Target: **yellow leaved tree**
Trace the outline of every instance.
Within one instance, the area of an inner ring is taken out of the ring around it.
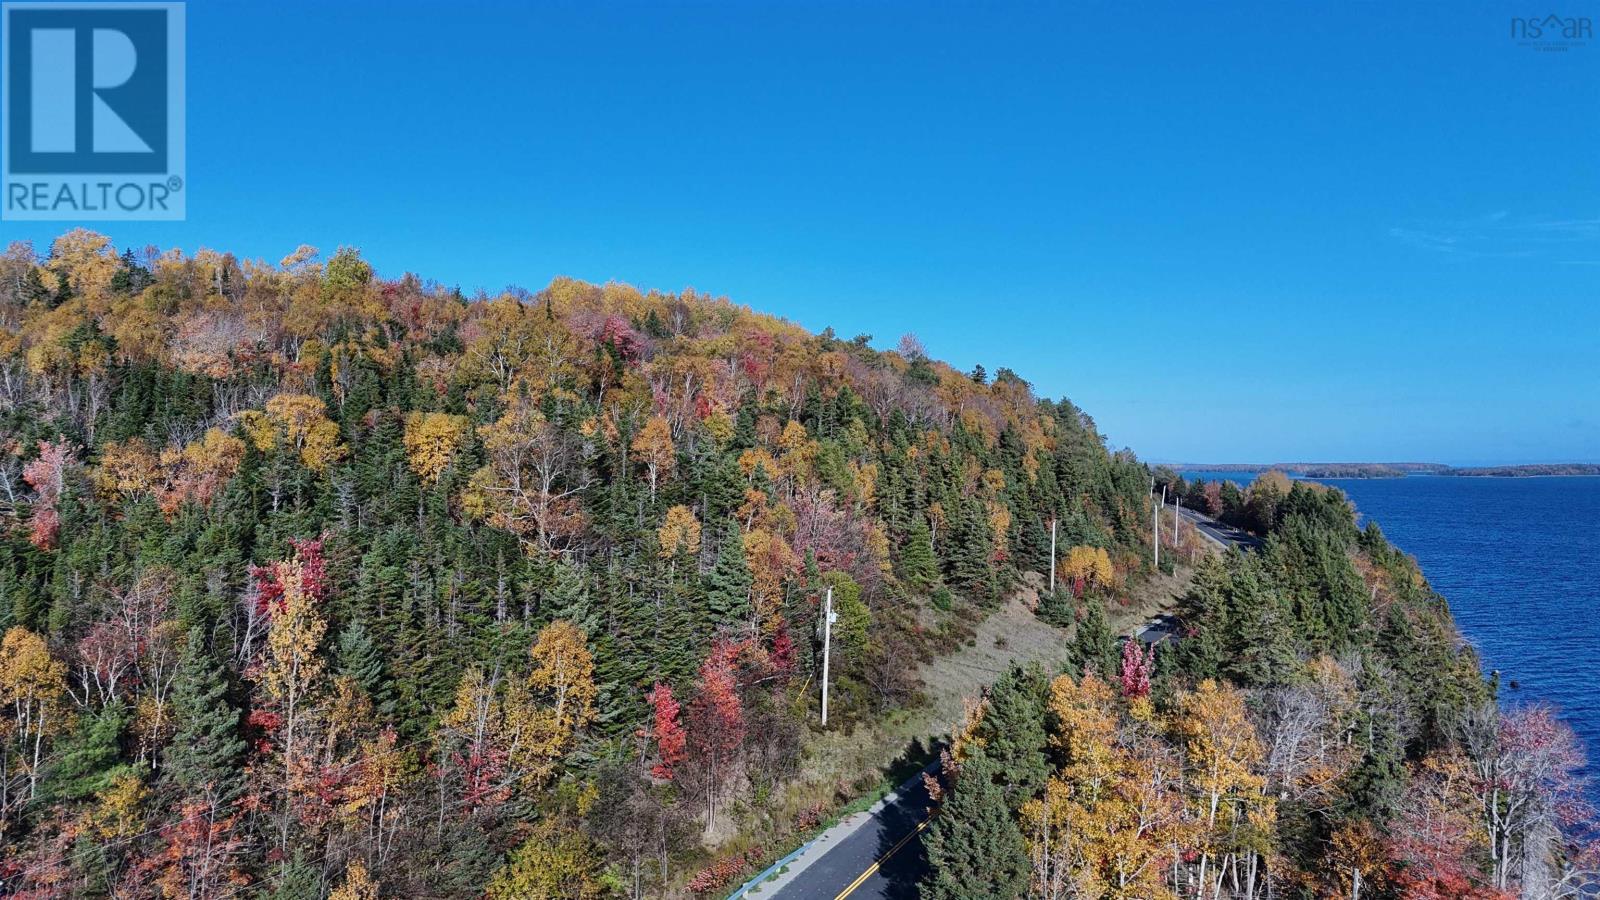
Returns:
[[[675,464],[675,448],[672,440],[670,424],[663,416],[653,416],[631,442],[631,450],[645,466],[650,487],[651,497],[655,496],[659,480],[670,476]]]
[[[262,582],[263,607],[270,620],[259,680],[278,722],[274,736],[281,769],[282,807],[278,820],[280,848],[288,846],[294,817],[291,809],[294,797],[314,791],[315,764],[311,734],[317,715],[316,699],[323,686],[325,665],[319,650],[328,625],[319,607],[322,579],[320,545],[310,542],[299,545],[293,558],[273,564]]]
[[[672,559],[681,554],[692,555],[698,553],[701,546],[702,530],[699,522],[690,508],[680,504],[669,508],[658,532],[659,556],[664,559]]]
[[[329,894],[329,900],[376,900],[379,896],[377,885],[372,879],[363,863],[358,859],[350,862],[346,869],[344,882],[339,887]]]
[[[0,825],[9,817],[14,806],[32,800],[37,791],[46,740],[70,726],[70,712],[66,704],[65,666],[51,657],[45,639],[20,625],[8,630],[0,641],[0,705],[10,714],[0,718],[0,735],[15,751],[0,756],[8,768],[0,773]],[[14,776],[11,765],[17,766],[25,785],[20,796],[12,794]]]
[[[1266,753],[1248,716],[1241,690],[1206,678],[1194,690],[1180,692],[1171,728],[1183,744],[1194,814],[1202,833],[1196,882],[1203,884],[1218,870],[1239,866],[1243,872],[1257,873],[1276,818],[1276,802],[1265,793],[1266,779],[1257,773]]]
[[[1106,549],[1080,545],[1072,547],[1062,568],[1064,576],[1070,581],[1078,582],[1086,588],[1109,587],[1114,582],[1115,570]]]
[[[581,832],[563,828],[546,820],[526,842],[512,852],[507,863],[494,873],[487,890],[489,900],[592,900],[606,895],[597,849]]]
[[[597,691],[593,676],[593,659],[581,628],[559,619],[542,629],[530,651],[533,667],[527,678],[490,675],[474,666],[461,677],[453,707],[440,722],[444,740],[464,747],[463,758],[505,760],[505,771],[496,775],[494,789],[481,793],[496,803],[519,789],[536,786],[552,775],[561,757],[571,749],[580,730],[594,719]]]
[[[466,417],[435,412],[426,413],[414,412],[406,417],[403,439],[411,469],[427,482],[435,482],[449,465],[464,443],[470,428],[470,422]]]
[[[519,743],[529,770],[543,774],[552,769],[557,760],[571,748],[578,731],[594,719],[597,690],[594,680],[594,662],[583,631],[569,621],[557,620],[542,628],[530,652],[533,668],[521,686],[526,692],[526,702],[516,705],[517,712],[527,714],[517,725],[526,733]]]
[[[1050,706],[1056,725],[1052,740],[1063,760],[1062,768],[1048,780],[1043,796],[1024,803],[1020,814],[1028,844],[1035,896],[1052,898],[1099,897],[1121,900],[1172,900],[1176,895],[1167,881],[1164,861],[1170,860],[1175,849],[1192,845],[1193,833],[1185,807],[1180,768],[1170,748],[1132,728],[1120,728],[1122,708],[1113,686],[1090,673],[1078,680],[1063,675],[1052,684]]]
[[[248,410],[239,414],[239,418],[252,443],[262,452],[270,452],[283,441],[298,454],[306,467],[316,472],[324,472],[330,464],[343,457],[348,450],[339,440],[339,425],[326,417],[326,405],[321,398],[306,394],[284,393],[276,396],[267,402],[265,411]]]

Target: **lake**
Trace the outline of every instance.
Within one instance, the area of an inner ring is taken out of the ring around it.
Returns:
[[[1600,752],[1600,679],[1594,670],[1600,659],[1600,491],[1600,477],[1479,478],[1475,477],[1413,476],[1393,479],[1318,479],[1347,493],[1363,517],[1377,521],[1390,541],[1417,558],[1433,587],[1447,599],[1462,633],[1480,651],[1485,669],[1502,672],[1502,703],[1547,701],[1557,705],[1593,755]],[[1253,477],[1249,474],[1186,472],[1185,477],[1226,477],[1246,485]]]

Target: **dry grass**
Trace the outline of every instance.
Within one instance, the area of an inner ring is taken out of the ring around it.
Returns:
[[[964,698],[975,697],[1013,663],[1039,663],[1050,673],[1060,670],[1072,632],[1045,624],[1032,613],[1042,579],[1029,574],[1022,587],[980,622],[960,648],[919,666],[917,674],[923,685],[923,703],[893,711],[880,718],[826,731],[813,730],[807,735],[800,775],[766,798],[761,798],[736,813],[739,834],[718,848],[721,855],[763,842],[768,855],[775,856],[810,835],[774,834],[769,829],[782,831],[810,808],[828,809],[828,821],[870,805],[927,762],[961,716]],[[1112,626],[1122,633],[1157,614],[1172,609],[1188,584],[1191,571],[1181,567],[1175,575],[1159,576],[1141,585],[1125,602],[1113,603],[1109,611]],[[953,614],[923,614],[924,624],[930,619]]]

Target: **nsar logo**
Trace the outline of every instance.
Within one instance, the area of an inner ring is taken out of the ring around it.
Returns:
[[[180,2],[137,3],[62,3],[18,2],[0,4],[0,40],[5,62],[0,68],[0,144],[4,149],[2,218],[15,220],[180,219],[185,217],[184,66],[184,4]]]
[[[1541,51],[1564,51],[1585,46],[1593,37],[1592,20],[1588,17],[1566,17],[1554,14],[1538,17],[1515,17],[1511,19],[1511,36],[1521,46]]]

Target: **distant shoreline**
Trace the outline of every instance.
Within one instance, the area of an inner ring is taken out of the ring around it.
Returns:
[[[1307,478],[1399,478],[1417,475],[1464,477],[1586,477],[1600,476],[1600,464],[1587,463],[1510,465],[1502,466],[1456,467],[1443,464],[1408,462],[1404,463],[1280,463],[1267,465],[1247,464],[1183,464],[1166,466],[1179,471],[1198,471],[1224,473],[1253,474],[1276,470]]]

